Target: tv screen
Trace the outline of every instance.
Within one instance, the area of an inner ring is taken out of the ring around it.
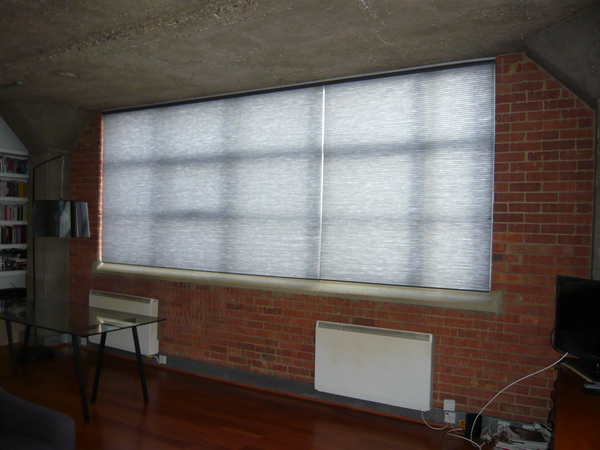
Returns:
[[[556,308],[554,342],[555,348],[594,363],[600,362],[600,281],[562,276],[558,276],[556,290]]]

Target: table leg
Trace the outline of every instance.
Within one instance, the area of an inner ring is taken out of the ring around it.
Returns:
[[[24,348],[24,352],[28,345],[29,339],[31,326],[30,325],[26,325],[24,340],[23,346]]]
[[[138,335],[137,330],[135,326],[131,328],[132,330],[137,359],[139,372],[142,385],[143,393],[145,402],[149,401],[146,382],[144,372],[143,364]]]
[[[24,339],[21,351],[17,357],[17,360],[23,364],[24,364],[28,363],[30,358],[29,351],[30,350],[29,346],[29,342],[31,327],[30,325],[26,325]]]
[[[13,339],[12,334],[12,328],[11,321],[9,320],[5,320],[7,333],[7,336],[9,344],[9,348],[14,377],[18,377],[17,366],[16,356],[15,352]]]
[[[87,402],[84,383],[82,371],[78,344],[76,335],[71,334],[76,364],[78,378],[82,405],[85,423],[89,423],[90,421],[89,412]]]
[[[91,403],[95,403],[97,395],[98,386],[99,382],[100,374],[103,362],[103,358],[105,346],[106,337],[107,333],[101,333],[101,340],[97,360],[96,370],[91,401]]]

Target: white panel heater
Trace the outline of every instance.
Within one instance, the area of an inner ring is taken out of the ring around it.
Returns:
[[[416,410],[427,411],[431,409],[433,356],[433,334],[428,334],[318,321],[316,328],[315,384],[316,390],[364,400],[372,401]]]
[[[149,298],[100,291],[94,290],[90,290],[89,297],[89,306],[94,307],[123,312],[153,316],[158,316],[158,300]],[[158,330],[158,324],[154,323],[137,327],[141,353],[145,355],[150,355],[158,353],[159,349]],[[122,330],[108,333],[105,345],[111,347],[131,352],[136,352],[131,329]],[[100,344],[100,334],[89,338],[91,343]]]

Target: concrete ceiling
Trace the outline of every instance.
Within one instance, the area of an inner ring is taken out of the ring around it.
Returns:
[[[541,31],[591,5],[598,0],[527,1],[521,0],[237,0],[196,1],[148,0],[73,0],[53,1],[8,0],[0,2],[0,100],[69,105],[93,110],[117,108],[199,97],[447,62],[489,57],[523,50],[523,38]]]

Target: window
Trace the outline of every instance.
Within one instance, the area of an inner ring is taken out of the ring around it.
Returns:
[[[104,119],[103,261],[122,264],[292,278],[487,291],[490,285],[492,190],[493,174],[495,69],[492,61],[409,73],[161,107],[110,113]]]

